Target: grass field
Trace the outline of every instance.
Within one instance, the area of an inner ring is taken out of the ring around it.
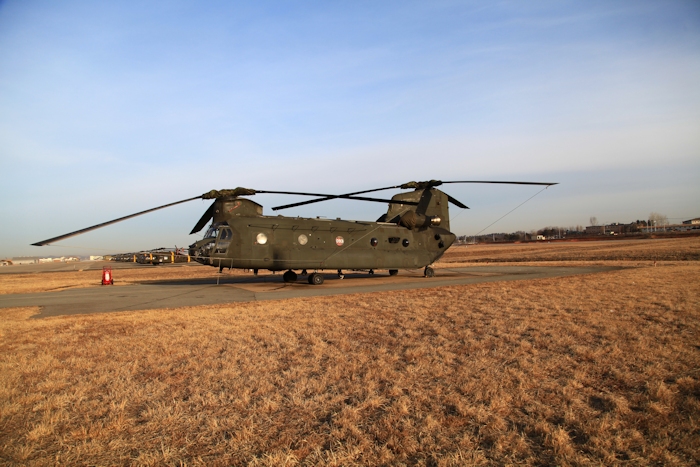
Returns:
[[[700,463],[700,268],[697,239],[592,245],[538,244],[524,254],[521,245],[456,249],[445,256],[442,266],[474,261],[579,261],[631,266],[623,270],[564,278],[457,286],[429,289],[123,313],[30,319],[37,309],[0,309],[0,463],[7,465],[280,465],[696,465]],[[13,291],[4,276],[0,284]]]
[[[450,248],[440,263],[446,264],[461,263],[510,262],[570,262],[591,261],[596,262],[623,261],[627,263],[657,261],[700,261],[700,236],[684,238],[664,238],[649,240],[626,240],[555,242],[533,242],[514,244],[500,244],[463,245]]]

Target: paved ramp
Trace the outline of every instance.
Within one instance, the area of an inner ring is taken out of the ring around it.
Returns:
[[[27,294],[0,295],[0,308],[36,306],[43,307],[37,318],[62,315],[143,310],[266,300],[276,300],[301,297],[322,296],[414,289],[487,282],[540,279],[593,273],[621,269],[616,267],[549,267],[527,266],[482,266],[447,269],[436,269],[436,277],[424,278],[421,272],[402,271],[396,276],[360,274],[348,274],[341,280],[336,274],[327,274],[325,283],[319,286],[313,286],[306,283],[303,276],[295,283],[287,284],[283,282],[281,275],[249,276],[222,276],[218,285],[213,278],[145,282],[133,285],[109,286]]]

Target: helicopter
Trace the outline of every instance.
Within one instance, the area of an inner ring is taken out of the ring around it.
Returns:
[[[336,270],[340,278],[344,277],[343,270],[366,271],[373,275],[375,269],[388,270],[390,275],[396,275],[400,269],[423,269],[424,277],[433,277],[435,273],[431,265],[440,258],[457,238],[450,230],[448,203],[463,209],[470,209],[465,205],[436,187],[446,184],[504,184],[552,186],[558,183],[542,182],[493,181],[450,181],[430,180],[372,189],[338,195],[302,192],[257,190],[239,187],[234,189],[213,190],[198,196],[163,205],[32,244],[36,246],[46,245],[151,212],[198,199],[212,199],[212,203],[189,234],[198,233],[212,220],[203,238],[189,245],[188,254],[199,263],[220,268],[252,270],[257,276],[258,270],[283,271],[283,281],[290,283],[298,280],[297,270],[307,278],[309,284],[319,285],[324,282],[323,270]],[[335,199],[388,203],[388,210],[375,221],[357,221],[263,215],[263,206],[247,198],[256,194],[279,194],[309,196],[309,200],[273,207],[274,211]],[[362,195],[390,189],[413,190],[396,194],[390,199],[368,197]]]

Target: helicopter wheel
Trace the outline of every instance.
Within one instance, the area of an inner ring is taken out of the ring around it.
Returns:
[[[433,269],[430,267],[426,267],[424,271],[424,276],[430,278],[434,277],[435,274]]]
[[[389,275],[392,276],[394,276],[398,274],[398,270],[396,269],[390,269],[389,271]]]
[[[318,273],[311,273],[313,274],[309,275],[308,280],[309,284],[315,285],[319,285],[323,284],[324,280],[324,276],[322,274]]]
[[[283,274],[283,279],[285,283],[295,282],[297,279],[297,275],[294,271],[291,270],[287,271]]]

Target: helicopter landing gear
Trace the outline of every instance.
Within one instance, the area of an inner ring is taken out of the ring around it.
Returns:
[[[303,269],[301,273],[301,275],[306,275],[308,274],[306,269]]]
[[[389,275],[392,276],[394,276],[398,274],[398,270],[396,269],[390,269],[389,271]]]
[[[374,270],[372,269],[370,269],[369,272],[370,275],[374,275]]]
[[[338,275],[339,279],[344,279],[345,276],[344,275],[341,269],[338,269]]]
[[[258,269],[253,269],[253,272],[256,277],[258,274]]]
[[[290,270],[287,270],[283,275],[283,279],[285,283],[295,282],[297,279],[297,275],[294,271]]]
[[[430,278],[434,277],[435,274],[433,268],[426,266],[424,271],[424,275],[425,277]]]
[[[324,276],[322,274],[318,273],[311,273],[313,274],[309,275],[308,280],[309,284],[315,285],[319,285],[323,284],[324,280]]]

